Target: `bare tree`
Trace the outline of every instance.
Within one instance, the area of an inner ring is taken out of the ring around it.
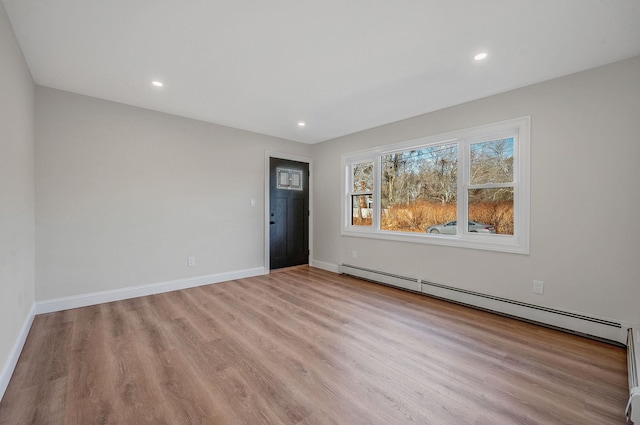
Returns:
[[[500,139],[471,145],[470,154],[470,160],[471,184],[502,183],[512,182],[513,178],[513,139]]]
[[[382,201],[384,207],[412,204],[416,202],[436,202],[449,203],[455,201],[457,196],[457,145],[442,145],[390,154],[382,157]]]

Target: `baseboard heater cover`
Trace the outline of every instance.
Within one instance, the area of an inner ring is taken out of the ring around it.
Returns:
[[[517,301],[431,282],[423,280],[342,263],[339,268],[341,273],[371,281],[414,291],[431,296],[486,310],[577,334],[623,345],[626,341],[626,330],[621,323],[609,320]]]
[[[394,274],[380,271],[372,270],[350,265],[342,264],[339,269],[341,273],[350,275],[375,282],[386,284],[417,292],[421,292],[421,284],[417,279]]]
[[[638,368],[640,365],[640,331],[636,328],[629,328],[627,332],[627,356],[628,370],[629,388],[630,396],[627,404],[626,411],[627,420],[629,420],[636,424],[640,424],[640,376]]]

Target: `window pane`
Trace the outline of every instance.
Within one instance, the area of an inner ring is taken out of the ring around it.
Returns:
[[[498,189],[473,189],[469,190],[469,206],[468,211],[470,223],[469,228],[469,232],[486,233],[492,233],[510,235],[514,234],[514,188],[500,188]],[[474,222],[473,226],[470,222]]]
[[[425,232],[431,225],[444,224],[456,219],[457,207],[457,169],[458,157],[456,144],[448,144],[383,155],[381,159],[381,209],[381,230],[413,232]],[[455,234],[455,225],[452,230]]]
[[[366,163],[361,163],[353,165],[353,192],[373,192],[373,162],[368,162]]]
[[[514,138],[503,139],[472,144],[470,146],[470,181],[472,185],[478,184],[497,183],[508,183],[513,181]]]
[[[365,195],[352,195],[352,219],[351,224],[361,226],[372,226],[372,194],[367,194]]]

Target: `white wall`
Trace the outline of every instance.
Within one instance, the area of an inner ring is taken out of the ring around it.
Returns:
[[[34,84],[16,40],[4,8],[0,1],[0,368],[6,371],[16,343],[27,320],[34,300],[34,137],[33,133],[34,119]],[[0,384],[0,397],[5,389]],[[4,373],[0,378],[5,379]]]
[[[36,294],[38,301],[260,267],[264,266],[264,150],[309,156],[310,150],[308,145],[46,88],[38,87],[36,93]],[[188,268],[186,259],[195,256],[196,265]],[[256,199],[256,207],[250,207],[250,199]]]
[[[345,263],[419,278],[460,288],[609,319],[640,323],[640,124],[640,56],[632,59],[486,98],[315,145],[311,148],[315,166],[315,221],[314,260],[332,264]],[[531,114],[531,235],[530,256],[410,243],[404,243],[340,236],[341,198],[341,154],[503,120]],[[532,279],[544,280],[545,295],[532,294]],[[351,258],[352,250],[358,250],[358,259]]]

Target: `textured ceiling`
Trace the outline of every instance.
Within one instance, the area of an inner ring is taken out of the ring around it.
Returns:
[[[307,143],[314,143],[619,60],[640,54],[640,0],[261,0],[3,0],[5,7],[36,84]],[[483,62],[475,62],[472,56],[483,50],[490,56]],[[154,78],[166,83],[162,90],[151,86]],[[297,125],[298,121],[306,122],[304,129]]]

